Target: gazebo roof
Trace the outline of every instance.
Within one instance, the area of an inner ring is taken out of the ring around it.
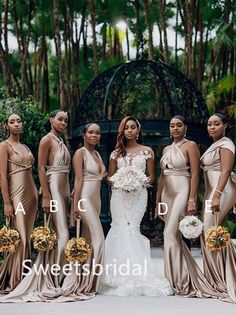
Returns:
[[[87,122],[95,121],[103,125],[109,122],[109,126],[127,115],[134,115],[142,121],[148,120],[150,121],[169,122],[172,116],[179,114],[185,116],[189,122],[197,125],[206,123],[208,115],[208,111],[201,93],[197,90],[192,81],[178,71],[161,62],[144,60],[136,60],[115,66],[105,71],[95,78],[84,93],[77,109],[73,126],[72,137],[77,136],[81,132],[81,128]]]

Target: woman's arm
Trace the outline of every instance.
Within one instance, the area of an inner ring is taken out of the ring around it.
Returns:
[[[189,142],[188,145],[187,149],[187,153],[189,161],[191,177],[190,182],[190,188],[188,202],[187,209],[187,213],[191,215],[196,213],[196,198],[199,181],[200,160],[200,153],[197,146],[195,142]]]
[[[1,143],[0,146],[0,154],[1,158],[0,169],[0,175],[1,191],[4,203],[4,213],[7,218],[15,216],[14,215],[14,210],[10,200],[9,190],[8,181],[7,176],[8,178],[8,151],[7,144],[3,143]]]
[[[74,178],[73,200],[74,217],[75,219],[80,217],[80,211],[78,207],[78,203],[80,199],[83,185],[83,169],[84,165],[83,160],[83,153],[82,149],[78,149],[75,153],[73,157],[73,165],[75,177]]]
[[[44,208],[45,212],[49,213],[50,209],[50,204],[51,196],[48,184],[48,182],[46,174],[46,167],[50,150],[50,145],[51,143],[49,138],[42,138],[39,145],[38,158],[38,171],[39,177],[42,193],[42,207]]]
[[[149,181],[148,182],[149,184],[153,184],[155,180],[155,162],[154,153],[152,149],[149,149],[149,154],[150,152],[151,156],[147,161],[147,173]]]
[[[158,203],[162,202],[161,201],[161,196],[164,184],[164,174],[162,169],[161,172],[158,182],[158,185],[156,195],[156,205],[155,214],[155,218],[157,218],[159,214],[158,211]]]
[[[220,198],[228,180],[232,170],[234,162],[234,154],[229,149],[225,148],[220,148],[220,156],[221,170],[221,174],[219,178],[215,192],[213,196],[212,202],[211,204],[212,210],[213,212],[217,211],[216,212],[220,211]]]
[[[108,175],[107,180],[109,185],[112,186],[112,182],[110,181],[110,177],[113,176],[116,171],[117,167],[117,160],[115,159],[110,159],[109,162]]]

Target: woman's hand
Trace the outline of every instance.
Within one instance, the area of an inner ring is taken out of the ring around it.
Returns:
[[[13,207],[10,203],[8,204],[4,204],[4,214],[7,218],[11,218],[15,216]]]
[[[106,180],[108,176],[108,172],[105,172],[103,175],[102,180]]]
[[[50,206],[51,196],[49,195],[47,196],[43,196],[42,199],[42,206],[45,212],[48,213],[50,212]]]
[[[80,209],[79,211],[78,209],[73,211],[73,215],[75,220],[78,219],[82,218],[81,217]]]
[[[166,213],[166,208],[162,207],[164,206],[162,205],[159,206],[159,205],[161,202],[161,200],[158,200],[156,203],[155,214],[154,219],[160,218],[161,220],[165,221],[165,216],[167,212]]]
[[[219,212],[220,210],[220,199],[221,195],[216,192],[213,196],[213,198],[211,204],[211,209],[213,215],[214,213],[215,212]]]
[[[189,215],[195,215],[197,211],[195,202],[188,202],[186,214]]]

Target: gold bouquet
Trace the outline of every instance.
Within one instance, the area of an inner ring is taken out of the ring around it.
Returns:
[[[73,238],[68,241],[65,249],[65,253],[67,261],[72,262],[77,262],[82,263],[86,261],[91,253],[91,246],[87,243],[85,238],[81,237],[77,237],[79,238]]]
[[[206,245],[209,250],[214,251],[220,250],[225,247],[227,246],[230,241],[230,234],[228,231],[228,229],[222,226],[214,226],[210,228],[209,228],[206,233],[205,236],[205,241]]]
[[[76,226],[76,238],[73,238],[68,241],[65,248],[65,253],[67,261],[72,262],[77,262],[82,263],[86,261],[91,253],[92,250],[90,245],[87,243],[85,238],[81,237],[79,237],[80,223],[80,219],[77,219]]]
[[[20,242],[20,236],[17,230],[12,229],[9,227],[4,225],[1,229],[0,232],[0,252],[5,253],[14,253],[16,249]]]
[[[57,236],[54,230],[50,229],[48,226],[48,221],[47,224],[45,218],[44,221],[44,225],[46,226],[42,226],[34,228],[31,234],[31,238],[33,243],[33,247],[37,250],[42,252],[51,250],[55,248],[57,244]]]

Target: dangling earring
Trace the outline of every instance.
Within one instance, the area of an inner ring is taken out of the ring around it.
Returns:
[[[138,140],[139,136],[139,134],[136,135],[136,140]]]
[[[170,134],[169,138],[170,136],[170,140],[171,139],[174,137]]]
[[[223,137],[225,137],[225,130],[224,128]]]

